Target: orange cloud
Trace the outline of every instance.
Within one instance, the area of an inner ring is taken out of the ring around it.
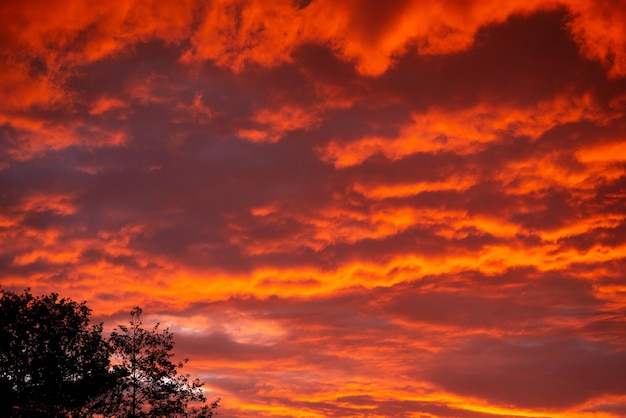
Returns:
[[[252,118],[253,123],[259,126],[258,128],[246,129],[239,129],[238,136],[249,140],[253,142],[275,142],[281,139],[286,133],[301,129],[309,129],[314,126],[318,119],[316,115],[312,112],[290,106],[286,106],[276,110],[262,109],[256,112]]]
[[[178,42],[188,35],[193,18],[193,1],[178,2],[176,5],[149,1],[132,1],[120,0],[97,5],[81,0],[65,0],[62,6],[58,4],[53,5],[44,1],[33,0],[25,2],[5,2],[0,10],[4,24],[2,31],[11,53],[22,49],[24,53],[42,57],[49,64],[64,64],[97,60],[119,51],[135,42],[158,38],[171,42]]]
[[[354,62],[360,74],[375,76],[387,71],[398,57],[410,50],[421,55],[454,53],[473,46],[475,33],[486,25],[505,22],[508,17],[563,6],[573,17],[566,23],[586,56],[602,62],[614,78],[626,74],[623,21],[626,11],[609,1],[591,3],[574,0],[566,0],[546,6],[544,1],[518,2],[471,2],[463,4],[441,0],[425,2],[405,1],[389,4],[344,2],[340,5],[326,0],[316,0],[299,9],[289,0],[269,2],[234,0],[222,0],[206,5],[190,0],[174,4],[150,1],[118,0],[97,6],[81,0],[67,0],[61,6],[39,1],[5,2],[0,8],[5,55],[1,64],[5,76],[0,86],[4,96],[3,107],[26,108],[32,105],[49,105],[68,100],[67,92],[62,89],[68,77],[74,75],[80,65],[130,51],[136,44],[156,39],[175,45],[190,39],[191,47],[180,57],[184,61],[210,60],[239,72],[249,63],[270,67],[293,61],[292,53],[305,44],[329,45],[342,59]]]
[[[416,195],[426,192],[443,191],[461,191],[466,190],[477,183],[476,179],[472,179],[469,175],[463,178],[457,177],[453,177],[444,181],[422,182],[382,185],[372,185],[358,184],[354,186],[354,191],[363,195],[371,199],[381,199],[405,197]]]
[[[80,122],[68,124],[52,122],[36,118],[13,117],[9,119],[5,125],[13,130],[13,137],[16,147],[7,151],[12,157],[18,160],[26,160],[39,156],[48,151],[62,149],[74,145],[79,145],[86,148],[115,147],[126,143],[128,139],[127,134],[124,129],[111,130]]]
[[[312,1],[303,9],[295,8],[292,1],[268,2],[234,0],[221,0],[208,8],[201,27],[192,37],[192,49],[183,57],[186,61],[209,59],[239,72],[248,63],[272,66],[291,61],[291,55],[301,44],[314,43],[329,45],[346,60],[355,61],[359,73],[378,76],[392,66],[395,57],[404,53],[410,48],[416,48],[419,54],[443,54],[465,50],[473,44],[475,34],[480,27],[505,21],[511,15],[527,14],[544,8],[551,9],[561,6],[568,8],[574,17],[568,24],[586,54],[605,63],[614,76],[624,75],[623,31],[619,18],[624,12],[620,9],[617,14],[609,1],[592,4],[571,0],[554,3],[548,6],[542,1],[520,2],[472,2],[461,4],[447,1],[405,1],[389,4],[344,2],[340,4],[323,0]]]
[[[580,161],[584,163],[606,163],[626,161],[626,141],[617,141],[615,142],[610,142],[602,144],[593,144],[587,147],[582,148],[577,151],[577,156]]]
[[[222,0],[209,8],[201,28],[192,38],[193,47],[183,59],[187,60],[210,59],[239,72],[247,62],[267,66],[271,66],[290,61],[292,52],[302,44],[315,43],[331,45],[345,60],[354,60],[358,69],[362,74],[377,75],[385,72],[392,63],[394,55],[399,55],[412,45],[417,45],[421,54],[437,54],[453,52],[465,49],[472,44],[474,34],[481,25],[505,20],[510,14],[534,10],[541,2],[496,4],[475,3],[463,7],[443,1],[424,2],[406,1],[383,5],[370,1],[366,6],[353,2],[336,3],[322,0],[312,1],[303,9],[294,8],[292,1],[267,2],[231,0]]]
[[[120,99],[111,97],[100,97],[91,106],[89,113],[92,115],[100,115],[111,110],[123,108],[127,107],[126,103]]]
[[[586,120],[608,123],[613,116],[602,113],[588,95],[577,97],[561,96],[539,103],[534,107],[529,108],[494,106],[480,104],[472,108],[453,111],[434,108],[423,114],[413,114],[412,122],[402,127],[399,135],[395,138],[367,137],[349,142],[334,140],[320,150],[322,160],[333,163],[338,169],[360,164],[373,155],[380,154],[391,160],[396,160],[418,153],[452,152],[461,154],[476,153],[484,150],[487,144],[501,141],[504,135],[529,136],[535,139],[554,127],[570,122]]]
[[[568,25],[579,44],[582,52],[591,59],[600,61],[608,70],[609,75],[613,77],[621,77],[626,76],[626,54],[624,53],[626,44],[626,7],[622,2],[604,1],[590,2],[570,0],[569,4],[572,9],[574,16]]]

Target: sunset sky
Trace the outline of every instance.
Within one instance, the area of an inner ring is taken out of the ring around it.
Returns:
[[[8,0],[0,3],[0,285],[11,291],[53,292],[88,304],[95,320],[109,329],[128,320],[128,312],[137,304],[144,309],[144,322],[168,325],[176,336],[176,355],[191,358],[186,371],[206,381],[208,399],[223,398],[220,417],[546,417],[625,417],[626,409],[626,2],[619,0],[176,0]]]

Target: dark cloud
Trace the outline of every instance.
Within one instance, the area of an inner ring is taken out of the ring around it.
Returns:
[[[600,393],[617,394],[624,390],[621,377],[625,370],[620,365],[624,364],[625,353],[614,346],[594,341],[571,337],[517,338],[497,339],[486,337],[474,337],[452,350],[447,350],[436,359],[430,375],[433,380],[452,391],[486,399],[496,404],[511,404],[539,408],[557,408],[570,407],[582,403]]]
[[[567,11],[561,9],[533,14],[512,16],[505,22],[485,26],[477,32],[473,46],[466,51],[440,56],[423,56],[413,52],[399,59],[392,68],[379,78],[382,88],[403,98],[403,102],[413,105],[418,110],[430,106],[442,106],[452,109],[466,107],[485,100],[503,104],[515,103],[520,106],[527,106],[565,91],[571,94],[582,92],[599,85],[603,90],[607,84],[605,73],[597,63],[588,61],[580,56],[577,46],[569,34],[562,30],[564,22],[568,17]]]

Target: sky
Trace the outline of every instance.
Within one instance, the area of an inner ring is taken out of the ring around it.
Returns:
[[[626,417],[626,3],[620,0],[341,0],[183,0],[167,2],[152,0],[7,0],[0,5],[0,285],[12,291],[52,292],[85,302],[107,329],[128,321],[133,306],[142,306],[146,324],[159,322],[174,332],[177,356],[191,358],[185,370],[206,382],[208,399],[222,397],[221,417],[546,417]]]

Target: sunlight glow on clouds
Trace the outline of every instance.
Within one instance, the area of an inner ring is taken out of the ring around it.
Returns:
[[[147,0],[118,0],[97,4],[80,0],[10,1],[0,4],[0,285],[15,291],[52,292],[86,302],[108,329],[125,320],[129,309],[142,305],[148,322],[159,322],[175,331],[177,353],[222,401],[223,416],[297,417],[393,416],[404,417],[618,417],[626,415],[626,128],[626,7],[617,1],[422,1],[238,0],[162,2]]]

